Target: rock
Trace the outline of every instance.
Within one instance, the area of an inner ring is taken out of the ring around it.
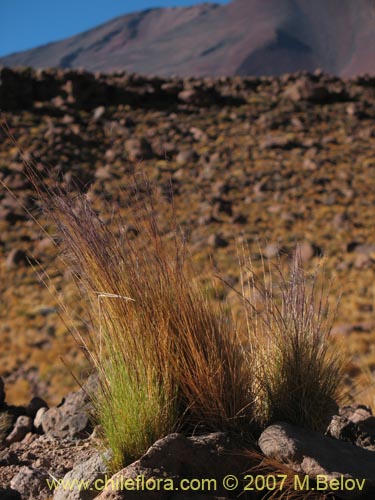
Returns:
[[[11,466],[18,465],[19,463],[19,458],[17,454],[12,450],[8,448],[6,448],[0,451],[0,467],[7,466]],[[1,495],[0,498],[2,498]]]
[[[288,135],[269,135],[260,141],[259,146],[260,150],[274,149],[278,149],[289,150],[299,146],[299,144]]]
[[[335,230],[339,231],[346,230],[349,228],[350,218],[347,212],[340,212],[342,213],[338,213],[333,217],[332,221],[332,225]]]
[[[184,165],[195,161],[199,158],[198,156],[193,150],[189,149],[190,150],[183,150],[178,153],[176,157],[176,162],[180,165]]]
[[[16,491],[22,496],[22,500],[35,500],[45,498],[48,490],[46,479],[48,478],[48,474],[44,471],[40,469],[35,469],[24,465],[13,478],[10,483],[11,488]]]
[[[297,102],[302,101],[307,101],[316,104],[324,104],[346,100],[348,96],[347,92],[343,89],[331,89],[326,85],[312,80],[311,76],[302,76],[295,83],[287,87],[283,93],[283,97]]]
[[[263,255],[268,259],[272,259],[280,255],[282,248],[280,245],[276,244],[268,244],[264,250],[263,251]]]
[[[97,495],[100,490],[100,484],[105,484],[104,483],[105,476],[108,471],[107,462],[111,455],[107,452],[106,454],[96,454],[88,460],[78,465],[65,475],[63,479],[65,485],[68,484],[82,484],[81,481],[83,481],[90,486],[89,490],[85,490],[79,491],[79,489],[75,488],[69,491],[61,485],[55,490],[54,496],[54,500],[91,500]],[[95,481],[97,480],[103,480],[103,483],[100,481],[99,490],[95,489]]]
[[[26,109],[32,107],[33,97],[33,75],[31,70],[27,68],[23,68],[18,70],[14,70],[6,67],[0,67],[0,108],[5,111],[10,110]]]
[[[110,168],[107,164],[106,166],[100,167],[96,169],[95,174],[95,178],[102,181],[108,180],[112,178],[112,173]]]
[[[45,412],[39,417],[41,426],[44,432],[60,438],[66,437],[71,439],[83,437],[87,437],[92,430],[92,426],[90,420],[90,413],[92,409],[90,402],[89,394],[93,394],[98,378],[91,376],[83,388],[78,391],[69,394],[58,407],[51,408]]]
[[[347,441],[367,450],[375,451],[375,419],[370,408],[363,405],[357,405],[353,406],[347,406],[340,409],[339,415],[334,416],[327,430],[328,435],[340,440]]]
[[[5,442],[9,445],[16,442],[22,441],[31,429],[32,427],[32,421],[31,417],[27,416],[19,416],[17,419],[13,429],[10,434],[6,437]]]
[[[214,198],[213,215],[215,217],[220,217],[220,214],[224,214],[230,216],[230,218],[233,214],[233,205],[231,200],[225,198],[219,197],[218,198]]]
[[[369,321],[370,322],[354,323],[346,323],[340,324],[333,326],[331,331],[332,335],[336,335],[341,336],[348,335],[354,333],[371,333],[375,328],[375,322]]]
[[[231,222],[234,224],[244,225],[245,224],[248,222],[248,217],[244,214],[236,214],[238,215],[234,215]]]
[[[17,267],[21,265],[27,265],[28,263],[28,259],[27,255],[25,251],[20,249],[13,249],[8,255],[6,261],[6,266],[8,269],[12,269]]]
[[[375,260],[375,254],[373,254],[374,258],[364,253],[360,253],[355,257],[354,264],[354,268],[357,269],[363,269],[370,268]]]
[[[282,422],[269,426],[261,435],[258,442],[260,448],[266,457],[273,459],[285,464],[299,474],[308,475],[315,479],[317,475],[322,475],[330,479],[339,478],[343,476],[346,478],[357,479],[361,482],[365,479],[365,488],[375,492],[375,453],[365,450],[347,442],[335,440],[326,436]],[[345,498],[358,498],[362,492],[357,488],[353,491],[340,491],[339,495]]]
[[[354,253],[359,255],[363,255],[367,257],[373,257],[375,260],[375,244],[366,243],[364,244],[360,244],[356,245],[354,249]]]
[[[128,139],[125,143],[125,150],[130,160],[133,161],[147,160],[153,157],[153,153],[151,145],[145,138],[134,138]]]
[[[239,475],[244,471],[249,469],[253,462],[244,454],[232,452],[238,449],[224,433],[214,433],[212,434],[188,438],[179,434],[172,434],[161,439],[151,446],[144,456],[115,475],[111,478],[114,484],[121,484],[127,479],[134,480],[139,476],[143,476],[145,481],[152,478],[170,478],[177,482],[181,479],[213,478],[217,480],[217,489],[214,493],[215,497],[226,497],[227,492],[222,485],[222,480],[228,474]],[[164,489],[157,491],[112,491],[108,489],[96,498],[100,500],[135,500],[141,498],[145,500],[166,500],[171,498],[171,492]],[[232,494],[237,496],[243,488],[239,486]],[[187,498],[185,492],[181,499]],[[213,496],[210,492],[207,500]],[[176,499],[180,500],[178,492]]]
[[[42,425],[43,417],[48,410],[48,408],[46,407],[41,407],[37,412],[34,419],[34,423],[33,424],[37,431],[42,430]]]
[[[69,411],[62,407],[63,408],[52,408],[46,411],[41,419],[42,428],[44,432],[60,438],[68,437],[73,439],[87,436],[91,429],[91,427],[88,414],[83,410],[71,414]]]
[[[322,250],[317,246],[306,241],[298,245],[295,254],[298,260],[299,259],[300,259],[302,263],[306,263],[313,259],[314,257],[323,255],[322,254]]]
[[[93,117],[92,118],[94,122],[98,121],[102,118],[105,113],[105,108],[104,106],[100,106],[96,108],[93,113]]]
[[[203,107],[218,103],[221,101],[221,97],[218,93],[214,88],[210,89],[198,88],[193,88],[189,89],[185,89],[178,93],[178,99],[183,103],[195,106]]]
[[[207,240],[208,245],[214,248],[223,248],[227,247],[229,243],[228,242],[221,234],[217,233],[210,235]]]

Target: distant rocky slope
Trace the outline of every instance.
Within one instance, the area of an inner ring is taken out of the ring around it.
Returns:
[[[194,263],[200,271],[203,284],[219,267],[228,283],[235,287],[239,285],[236,244],[247,244],[255,266],[260,264],[259,245],[270,262],[288,262],[297,242],[301,243],[302,257],[308,269],[314,269],[322,256],[327,275],[333,278],[332,301],[342,293],[341,307],[334,326],[334,336],[339,345],[354,356],[348,367],[348,384],[364,381],[375,365],[373,345],[375,335],[373,289],[375,254],[374,216],[375,196],[374,158],[375,78],[363,77],[347,81],[321,74],[291,74],[276,78],[165,79],[121,73],[106,76],[71,70],[19,71],[3,68],[0,74],[0,109],[17,146],[0,130],[0,176],[12,192],[0,186],[0,372],[8,387],[8,402],[23,404],[33,396],[39,396],[54,405],[76,384],[60,356],[79,378],[85,359],[67,330],[72,324],[84,333],[87,329],[85,299],[79,300],[68,271],[61,267],[54,244],[27,213],[25,207],[53,234],[49,221],[42,216],[36,194],[26,176],[23,158],[33,162],[47,185],[54,176],[66,187],[77,185],[86,192],[106,222],[112,218],[103,208],[104,201],[120,204],[126,219],[127,207],[133,200],[133,176],[145,171],[155,184],[161,205],[160,217],[163,222],[173,196],[177,219],[187,235]],[[218,290],[208,289],[213,299],[227,298],[238,312],[240,305],[234,292],[218,283]],[[74,315],[65,324],[60,320],[61,299]],[[374,388],[367,393],[361,392],[360,401],[373,405]]]
[[[274,75],[301,70],[314,71],[317,67],[336,75],[349,76],[375,72],[375,34],[374,29],[375,13],[373,0],[234,0],[227,5],[203,4],[188,8],[175,8],[153,9],[122,16],[88,31],[61,41],[49,44],[2,58],[0,64],[11,66],[22,65],[36,67],[84,68],[92,71],[111,72],[115,70],[123,70],[148,74],[189,76]]]

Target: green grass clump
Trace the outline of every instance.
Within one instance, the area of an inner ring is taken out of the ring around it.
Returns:
[[[298,252],[296,256],[289,267],[289,275],[280,272],[280,267],[276,267],[277,285],[272,279],[271,270],[265,272],[265,266],[262,280],[258,281],[251,272],[251,264],[244,264],[243,271],[247,266],[251,277],[247,281],[247,290],[256,291],[262,298],[262,309],[258,310],[244,295],[248,319],[247,323],[252,348],[257,353],[254,373],[257,387],[256,419],[262,429],[274,421],[286,421],[304,428],[323,432],[337,408],[337,404],[342,398],[342,384],[344,372],[344,359],[330,344],[330,333],[335,313],[331,314],[328,302],[328,293],[322,288],[318,289],[318,275],[307,276],[303,268]]]

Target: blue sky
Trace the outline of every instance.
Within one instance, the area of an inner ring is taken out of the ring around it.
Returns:
[[[0,0],[0,56],[34,47],[43,44],[61,39],[81,32],[122,14],[154,7],[179,6],[185,6],[202,3],[202,0]],[[216,3],[228,3],[228,0],[216,0]]]

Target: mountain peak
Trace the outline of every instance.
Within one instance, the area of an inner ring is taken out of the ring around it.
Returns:
[[[347,76],[375,72],[375,34],[373,27],[375,8],[374,0],[294,0],[234,0],[228,4],[205,3],[185,8],[155,8],[122,16],[76,36],[40,47],[1,58],[0,64],[10,66],[27,65],[35,67],[82,67],[89,70],[107,72],[118,70],[165,76],[277,75],[300,70],[312,71],[318,67],[330,73]]]

